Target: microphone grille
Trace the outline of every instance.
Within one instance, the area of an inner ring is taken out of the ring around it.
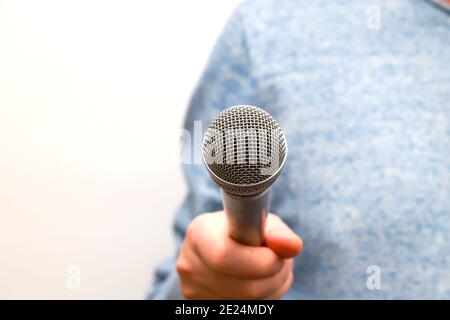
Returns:
[[[280,127],[274,118],[265,111],[255,106],[239,105],[228,108],[215,117],[206,131],[203,143],[203,159],[211,176],[219,186],[227,192],[239,196],[248,196],[255,195],[264,191],[276,180],[285,161],[287,150],[287,145],[285,137]]]

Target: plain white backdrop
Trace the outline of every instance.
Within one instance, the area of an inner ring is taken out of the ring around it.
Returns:
[[[114,299],[118,298],[135,299],[146,298],[155,265],[173,253],[171,220],[186,191],[179,166],[179,134],[185,109],[193,89],[200,76],[217,36],[239,0],[225,0],[113,1],[109,0],[69,1],[0,0],[0,298]],[[70,285],[73,268],[80,271],[79,289]]]

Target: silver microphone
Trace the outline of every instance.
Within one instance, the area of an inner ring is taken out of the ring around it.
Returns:
[[[280,127],[274,118],[265,111],[255,106],[239,105],[228,108],[216,116],[206,130],[203,142],[202,155],[203,161],[211,177],[221,189],[222,200],[227,217],[231,237],[242,244],[258,246],[264,244],[264,234],[269,198],[269,189],[278,177],[287,158],[287,144],[286,139]]]

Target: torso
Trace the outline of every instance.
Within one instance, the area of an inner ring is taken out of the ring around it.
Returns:
[[[287,137],[289,150],[286,168],[272,189],[271,210],[278,213],[295,228],[304,240],[305,250],[296,263],[296,281],[290,297],[323,298],[365,298],[450,297],[450,21],[449,14],[423,1],[402,1],[397,9],[380,2],[381,28],[377,31],[367,28],[366,8],[373,4],[365,1],[348,1],[348,5],[334,5],[325,0],[321,9],[317,3],[300,5],[288,1],[282,5],[275,5],[272,9],[255,5],[247,18],[249,49],[254,74],[258,77],[260,102],[278,120]],[[381,290],[369,290],[366,285],[367,267],[377,265],[381,271]]]

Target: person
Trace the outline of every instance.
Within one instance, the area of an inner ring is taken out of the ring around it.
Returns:
[[[177,243],[177,254],[157,267],[149,298],[154,299],[336,299],[383,299],[450,298],[450,23],[448,6],[425,0],[415,1],[351,0],[345,1],[249,0],[237,8],[226,25],[213,51],[205,72],[192,98],[184,124],[185,129],[193,131],[194,121],[202,121],[203,130],[218,113],[229,106],[247,104],[261,107],[277,119],[286,136],[289,148],[287,161],[281,175],[271,189],[270,212],[264,246],[256,247],[242,245],[229,238],[219,190],[201,163],[184,164],[183,168],[189,191],[176,216],[174,226]]]

